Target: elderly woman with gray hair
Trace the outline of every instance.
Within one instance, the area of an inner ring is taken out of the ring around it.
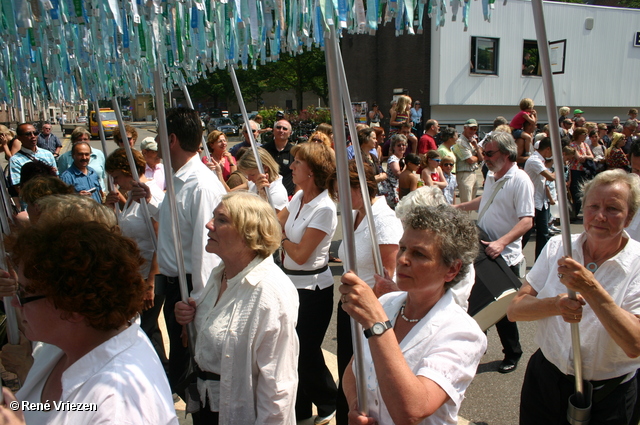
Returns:
[[[571,237],[572,257],[565,257],[561,237],[557,236],[549,240],[508,309],[508,319],[516,321],[538,321],[535,343],[541,348],[531,357],[526,372],[521,395],[520,424],[565,424],[568,397],[574,393],[574,370],[570,323],[580,323],[583,378],[591,382],[594,388],[591,412],[591,424],[628,424],[637,394],[635,375],[640,366],[640,243],[631,239],[624,229],[629,225],[640,205],[640,182],[637,176],[620,170],[610,170],[599,174],[592,180],[582,186],[584,205],[584,232]],[[567,288],[578,293],[577,300],[570,299],[567,294]]]
[[[416,207],[403,219],[404,233],[400,241],[396,263],[397,283],[400,291],[386,294],[378,300],[369,285],[351,272],[344,274],[340,291],[344,310],[365,329],[367,342],[364,346],[364,377],[370,410],[367,417],[361,413],[357,404],[355,378],[351,366],[344,373],[344,388],[350,408],[349,417],[352,424],[372,424],[372,419],[380,424],[403,423],[409,419],[413,424],[457,424],[457,414],[466,389],[475,375],[477,366],[486,348],[486,337],[472,318],[456,304],[449,289],[457,284],[470,267],[477,254],[477,235],[475,226],[465,214],[445,205],[433,207]]]

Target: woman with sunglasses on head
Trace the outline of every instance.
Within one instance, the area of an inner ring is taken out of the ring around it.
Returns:
[[[447,202],[451,205],[455,205],[455,190],[457,187],[457,182],[455,174],[452,171],[455,165],[455,158],[452,153],[451,155],[446,155],[442,157],[441,164],[441,168],[443,172],[444,177],[447,183],[447,187],[443,188],[443,193]]]
[[[448,184],[443,174],[440,164],[441,160],[440,155],[437,150],[432,150],[426,153],[428,154],[423,159],[421,164],[423,168],[421,172],[421,178],[425,185],[426,186],[436,186],[444,191]]]

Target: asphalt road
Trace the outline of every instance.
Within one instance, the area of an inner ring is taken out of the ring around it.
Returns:
[[[503,357],[502,348],[494,327],[488,331],[488,349],[481,361],[475,378],[467,390],[465,399],[460,410],[460,424],[474,423],[480,425],[512,425],[518,423],[518,409],[522,382],[526,365],[530,357],[537,348],[533,341],[536,323],[520,322],[518,326],[520,331],[520,339],[524,353],[516,371],[505,375],[497,372],[497,368]],[[333,357],[336,353],[336,316],[335,313],[323,344],[325,350],[328,363],[334,365],[335,361]],[[138,141],[135,147],[139,149],[139,144],[145,137],[155,136],[154,125],[150,124],[135,123],[138,133]],[[336,285],[334,298],[337,309],[339,280],[342,273],[342,265],[330,263]],[[333,240],[331,252],[336,256],[339,244],[342,238],[341,216],[339,216],[339,225]],[[535,243],[535,237],[525,248],[524,252],[527,259],[528,269],[533,264]],[[112,152],[116,146],[111,138],[107,143],[107,151]],[[578,233],[582,231],[582,226],[574,224],[571,228],[572,233]],[[94,148],[102,149],[100,141],[96,140],[90,142]],[[63,152],[71,147],[67,138],[64,142]],[[230,137],[230,146],[239,141],[239,137]],[[59,127],[54,125],[54,133],[60,136]],[[191,423],[190,418],[180,420],[184,424]],[[300,422],[305,424],[310,421]]]

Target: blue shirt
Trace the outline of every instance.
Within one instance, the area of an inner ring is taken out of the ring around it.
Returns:
[[[106,176],[105,171],[105,158],[104,153],[100,150],[92,147],[91,150],[90,161],[88,165],[90,167],[98,174],[101,189],[106,187],[105,180]],[[60,175],[66,171],[73,163],[73,159],[71,153],[71,149],[63,154],[60,155],[57,160],[58,167],[58,171]]]
[[[57,170],[57,167],[55,159],[52,153],[44,149],[39,149],[35,152],[24,147],[9,159],[10,169],[11,184],[16,185],[20,184],[21,175],[20,175],[23,165],[32,161],[31,157],[41,161],[51,166]]]
[[[87,173],[86,175],[73,164],[62,174],[61,173],[60,179],[67,184],[71,185],[75,188],[76,192],[85,191],[95,188],[97,189],[91,193],[91,197],[99,203],[102,203],[101,192],[101,188],[98,175],[91,167],[87,167]]]
[[[55,134],[51,133],[48,138],[45,138],[41,132],[38,136],[37,145],[40,148],[45,149],[49,151],[53,154],[55,154],[57,148],[62,146],[62,144]]]

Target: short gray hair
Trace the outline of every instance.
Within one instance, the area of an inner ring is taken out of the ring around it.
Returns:
[[[446,290],[456,285],[469,271],[478,253],[478,237],[476,227],[466,213],[447,205],[439,205],[435,206],[419,206],[410,211],[404,219],[403,224],[405,232],[412,230],[426,230],[432,232],[435,237],[433,242],[438,244],[438,248],[444,265],[450,267],[459,259],[462,264],[461,269],[455,277],[444,285]]]
[[[436,186],[423,186],[411,192],[402,198],[395,208],[396,217],[402,221],[416,208],[429,206],[430,207],[448,204],[441,189]]]
[[[635,216],[640,206],[640,177],[633,173],[628,173],[621,169],[616,169],[614,170],[607,170],[596,175],[596,177],[589,181],[583,183],[580,187],[580,191],[583,201],[586,199],[590,191],[600,186],[606,185],[610,185],[618,183],[625,184],[629,188],[628,207],[629,213],[627,218],[631,219]]]
[[[249,120],[249,125],[250,125],[252,130],[257,130],[261,127],[260,126],[257,122],[253,120]],[[242,127],[242,128],[243,133],[246,127],[246,123],[244,123]]]
[[[638,125],[637,121],[633,119],[629,119],[625,121],[624,127],[632,128],[636,128]]]
[[[510,133],[506,132],[493,132],[491,135],[490,141],[494,142],[498,145],[498,150],[502,153],[508,155],[511,162],[515,162],[517,159],[517,147],[515,141],[513,137]]]
[[[390,149],[389,151],[392,155],[396,145],[397,144],[401,142],[407,143],[407,138],[404,134],[396,133],[391,137],[390,142]]]

